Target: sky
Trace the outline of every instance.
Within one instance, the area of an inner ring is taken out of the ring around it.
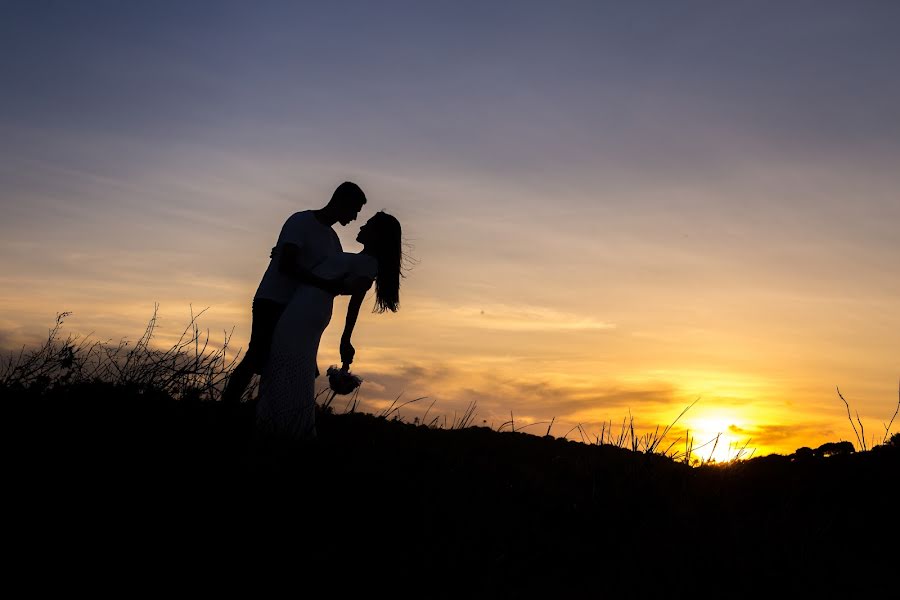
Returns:
[[[900,359],[900,5],[890,1],[378,2],[149,2],[0,0],[0,349],[37,345],[61,311],[71,311],[63,331],[102,340],[137,339],[158,304],[157,345],[167,348],[197,311],[215,340],[232,331],[229,350],[243,349],[249,336],[251,301],[282,224],[294,211],[323,207],[341,181],[359,183],[369,200],[358,221],[337,229],[346,251],[358,251],[357,228],[380,209],[401,220],[408,260],[397,314],[372,314],[365,305],[354,333],[354,371],[364,379],[359,397],[368,411],[423,397],[400,411],[404,419],[440,417],[450,424],[475,402],[474,424],[520,429],[580,439],[631,417],[640,432],[671,424],[690,404],[671,435],[694,436],[696,447],[720,435],[713,458],[725,460],[732,448],[745,447],[760,455],[855,438],[838,387],[871,436],[880,439],[897,405]],[[319,351],[319,368],[336,363],[346,298],[339,298]]]

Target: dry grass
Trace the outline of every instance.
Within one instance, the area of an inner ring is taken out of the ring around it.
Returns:
[[[158,305],[154,311],[142,335],[133,343],[123,340],[116,343],[69,335],[63,338],[62,331],[68,312],[59,313],[45,340],[38,348],[11,354],[0,368],[0,389],[24,389],[39,390],[84,383],[99,382],[142,390],[162,391],[175,399],[188,399],[198,401],[217,401],[241,352],[228,356],[231,332],[223,332],[223,342],[215,348],[210,345],[210,331],[200,329],[198,321],[205,311],[190,314],[190,320],[177,342],[167,349],[154,348],[151,344],[156,327]],[[699,398],[683,409],[669,425],[643,434],[638,433],[634,416],[630,412],[620,423],[602,422],[598,432],[591,434],[580,422],[561,436],[567,440],[575,432],[577,441],[589,445],[612,446],[640,453],[660,455],[691,466],[701,466],[715,463],[715,453],[721,440],[721,434],[698,445],[690,430],[677,437],[672,436],[676,423],[700,400]],[[415,417],[413,424],[438,429],[462,429],[474,426],[477,406],[473,400],[461,414],[429,416],[434,406],[433,400],[422,417]],[[894,421],[900,412],[900,385],[898,385],[898,405],[880,437],[873,435],[867,440],[858,412],[854,424],[849,403],[838,388],[838,395],[844,403],[860,449],[865,451],[879,444],[888,443]],[[317,401],[323,409],[334,412],[353,413],[359,410],[361,385],[348,395],[341,411],[337,411],[338,395],[327,386],[317,393]],[[402,422],[401,409],[427,399],[423,396],[401,402],[402,393],[375,416]],[[518,424],[511,411],[510,418],[495,428],[497,432],[526,432],[530,428],[548,424],[545,437],[549,437],[555,420]],[[750,458],[749,439],[742,446],[733,448],[732,462]],[[257,384],[255,380],[247,393],[251,396]]]
[[[893,423],[900,411],[900,382],[898,382],[898,402],[894,412],[888,423],[882,423],[885,433],[881,436],[880,440],[873,434],[867,443],[864,427],[859,415],[858,411],[854,411],[856,418],[856,423],[854,423],[849,402],[843,396],[838,386],[836,386],[837,393],[840,399],[844,402],[847,412],[848,419],[856,437],[859,449],[865,451],[877,445],[885,445],[891,437],[891,431]],[[859,429],[855,426],[859,424]]]
[[[198,321],[206,309],[196,314],[191,310],[190,320],[176,343],[164,350],[150,347],[157,322],[157,305],[143,333],[135,343],[124,340],[117,342],[93,340],[72,335],[62,338],[61,331],[69,312],[59,313],[47,337],[37,349],[28,351],[24,348],[17,354],[10,355],[0,370],[0,387],[12,388],[49,389],[59,386],[96,382],[164,392],[176,399],[186,399],[215,401],[219,399],[225,382],[236,362],[238,355],[228,359],[227,354],[231,333],[225,331],[222,345],[217,349],[210,347],[210,332],[201,330]]]

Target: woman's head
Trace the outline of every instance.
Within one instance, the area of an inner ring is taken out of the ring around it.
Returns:
[[[376,278],[376,291],[375,312],[383,312],[387,309],[395,313],[399,307],[399,289],[401,273],[402,249],[402,239],[400,222],[394,217],[382,211],[377,213],[362,226],[356,240],[363,244],[365,251],[373,255],[378,262],[378,274]]]

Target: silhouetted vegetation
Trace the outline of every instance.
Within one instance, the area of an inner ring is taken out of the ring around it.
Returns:
[[[52,329],[49,346],[11,359],[0,376],[5,415],[12,542],[22,553],[43,552],[49,545],[76,564],[113,570],[155,561],[190,547],[188,568],[200,574],[208,561],[222,563],[228,553],[246,569],[258,561],[293,569],[301,580],[312,576],[333,596],[356,587],[424,597],[532,597],[540,595],[699,595],[713,588],[730,596],[857,593],[892,590],[897,497],[892,485],[900,471],[898,434],[863,452],[846,442],[826,443],[819,448],[695,468],[645,447],[637,450],[610,444],[588,444],[550,436],[472,426],[470,411],[460,427],[434,427],[400,421],[391,408],[378,415],[339,411],[323,401],[318,416],[319,439],[310,443],[277,447],[253,436],[253,403],[226,408],[213,391],[228,367],[219,351],[203,352],[201,343],[160,353],[141,343],[110,353],[105,345],[83,346],[75,340],[56,341]],[[88,538],[97,550],[85,554],[82,545]],[[101,366],[104,356],[119,366]]]

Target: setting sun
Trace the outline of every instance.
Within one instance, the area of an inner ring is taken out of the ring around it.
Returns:
[[[692,418],[689,414],[684,418],[686,431],[686,435],[690,435],[693,458],[701,461],[722,463],[738,458],[749,458],[754,452],[751,436],[741,434],[746,429],[753,428],[744,424],[733,414],[716,413]]]

